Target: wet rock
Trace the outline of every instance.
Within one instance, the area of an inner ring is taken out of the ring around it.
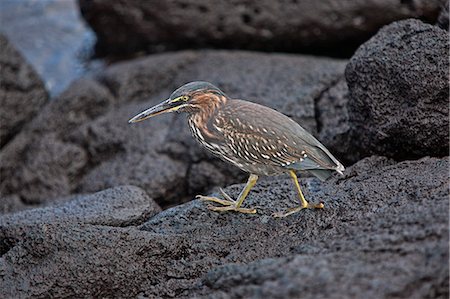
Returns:
[[[0,147],[2,147],[16,135],[22,128],[25,124],[31,120],[48,100],[48,96],[46,91],[42,82],[30,65],[25,60],[8,40],[8,39],[0,33],[0,107]]]
[[[316,53],[320,51],[330,54],[339,55],[352,53],[356,47],[371,36],[382,26],[397,20],[414,17],[425,19],[434,23],[440,11],[441,0],[425,1],[393,1],[389,0],[371,1],[344,1],[337,5],[332,1],[322,1],[318,2],[303,0],[280,3],[268,0],[260,1],[225,1],[213,2],[205,0],[199,1],[184,1],[178,0],[150,2],[136,0],[128,1],[85,0],[79,0],[82,15],[98,35],[96,50],[99,55],[109,54],[120,55],[145,51],[156,52],[170,49],[205,48],[215,47],[224,48],[290,52],[309,51]]]
[[[350,167],[345,177],[336,177],[323,183],[314,178],[300,180],[307,196],[312,201],[324,201],[325,210],[307,210],[283,219],[274,219],[269,214],[298,204],[292,182],[287,178],[262,180],[250,194],[245,206],[258,207],[258,214],[214,213],[208,210],[205,203],[196,200],[161,212],[139,226],[112,227],[106,221],[46,221],[45,217],[32,217],[33,212],[27,217],[0,218],[0,232],[7,237],[1,248],[0,268],[1,272],[0,290],[2,297],[132,297],[155,298],[178,297],[242,298],[263,297],[273,298],[362,297],[368,295],[379,298],[444,298],[448,297],[448,212],[449,197],[447,177],[449,159],[428,158],[398,163],[382,157],[370,157]],[[225,190],[235,197],[244,185],[233,185]],[[102,218],[108,219],[109,212],[98,211]],[[28,219],[34,224],[26,227]],[[86,212],[88,220],[93,214]]]
[[[45,84],[46,88],[53,97],[67,88],[70,82],[91,70],[101,67],[101,63],[97,61],[87,61],[92,54],[95,41],[95,35],[85,23],[79,12],[77,0],[48,0],[38,1],[18,0],[8,1],[0,1],[0,8],[1,30],[15,47],[20,51],[41,77]]]
[[[377,35],[361,46],[352,58],[346,68],[346,75],[349,91],[348,113],[350,125],[354,128],[352,139],[355,156],[366,156],[376,153],[399,159],[410,159],[428,155],[435,156],[446,156],[449,151],[449,132],[448,111],[449,89],[448,33],[438,27],[425,24],[420,21],[411,19],[394,23],[383,28]]]
[[[73,193],[95,192],[106,188],[129,184],[141,187],[154,199],[163,206],[168,206],[188,200],[195,194],[204,193],[218,185],[223,186],[245,180],[245,174],[209,154],[197,144],[190,134],[185,117],[180,115],[165,115],[134,125],[128,125],[127,120],[139,112],[167,98],[176,87],[193,80],[208,80],[217,85],[233,97],[239,97],[275,108],[291,117],[311,132],[318,133],[316,122],[316,102],[329,88],[342,79],[346,61],[303,56],[263,54],[243,52],[211,51],[202,51],[155,55],[112,66],[96,77],[78,80],[56,100],[47,105],[28,128],[0,152],[1,163],[0,168],[5,177],[0,184],[1,196],[18,195],[23,203],[32,204],[45,203]]]

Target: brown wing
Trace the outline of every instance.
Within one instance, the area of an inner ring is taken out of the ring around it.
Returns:
[[[273,165],[301,170],[314,169],[336,169],[340,164],[322,144],[298,124],[286,116],[270,108],[249,102],[237,100],[230,100],[225,107],[221,109],[214,125],[218,131],[222,133],[231,151],[236,155],[251,162],[264,162]]]

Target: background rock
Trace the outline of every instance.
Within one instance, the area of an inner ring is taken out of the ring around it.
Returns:
[[[351,127],[349,120],[347,104],[349,95],[348,88],[345,78],[341,78],[321,94],[321,96],[317,98],[315,106],[315,113],[318,136],[318,139],[329,148],[334,150],[331,152],[337,157],[339,157],[341,162],[345,165],[350,165],[357,161],[359,157],[355,156],[353,149],[351,147],[352,144]]]
[[[5,177],[0,186],[2,196],[17,195],[26,204],[37,204],[74,193],[93,192],[116,186],[129,184],[141,187],[163,207],[191,199],[194,194],[206,192],[215,186],[224,186],[245,180],[245,175],[235,168],[217,159],[201,148],[191,136],[184,116],[166,115],[135,125],[128,125],[127,120],[139,112],[167,98],[176,87],[193,80],[208,80],[217,85],[232,97],[239,97],[275,108],[291,117],[313,133],[318,133],[316,122],[316,109],[333,109],[334,101],[323,101],[318,108],[316,104],[325,92],[330,93],[330,88],[342,80],[346,61],[303,56],[258,54],[254,53],[218,51],[203,51],[155,55],[125,63],[119,63],[107,69],[96,78],[78,80],[56,100],[47,105],[26,131],[21,134],[0,152],[1,170]],[[345,98],[341,98],[336,105],[341,105]]]
[[[292,182],[287,178],[260,181],[244,205],[258,207],[258,214],[214,213],[206,209],[207,204],[196,200],[161,212],[139,226],[116,227],[107,222],[85,221],[83,217],[91,218],[91,212],[80,212],[81,220],[55,222],[39,216],[53,211],[57,215],[65,215],[64,205],[56,208],[38,209],[0,218],[0,233],[4,236],[0,262],[0,292],[2,297],[141,297],[156,298],[175,297],[179,298],[206,297],[222,298],[253,297],[288,298],[334,298],[371,296],[381,298],[448,298],[448,175],[449,159],[425,158],[420,160],[397,163],[382,157],[372,157],[361,161],[350,167],[343,178],[334,178],[323,183],[314,178],[301,181],[307,197],[312,201],[325,201],[325,210],[307,210],[283,219],[272,218],[269,214],[298,204]],[[141,190],[134,189],[138,194],[122,199],[125,206],[136,196],[145,200],[137,199],[136,208],[147,202]],[[243,185],[234,185],[225,190],[236,197]],[[109,196],[106,192],[97,204],[93,201],[94,208],[102,206]],[[111,208],[107,204],[105,210],[97,213],[107,219]]]
[[[35,72],[11,44],[6,37],[0,34],[0,135],[0,147],[4,146],[10,139],[20,131],[24,124],[34,117],[35,115],[48,100],[48,96],[46,92],[43,84]]]
[[[40,0],[36,1],[24,0],[2,0],[0,4],[0,18],[1,26],[0,30],[27,60],[41,77],[47,89],[52,96],[60,93],[67,88],[70,82],[91,70],[101,66],[98,60],[89,61],[89,56],[93,55],[93,47],[96,39],[93,31],[89,28],[80,15],[77,0]]]
[[[309,1],[305,0],[278,2],[269,0],[259,1],[187,1],[183,0],[159,1],[121,0],[112,2],[105,0],[79,0],[82,15],[97,34],[98,40],[96,52],[101,55],[109,54],[120,55],[145,51],[150,52],[201,47],[211,47],[291,52],[308,51],[316,53],[320,51],[335,55],[351,55],[356,47],[371,36],[382,26],[397,20],[413,17],[422,18],[434,23],[439,13],[440,7],[444,1],[437,0],[399,1],[389,0],[367,1],[342,1],[338,4],[334,1]]]
[[[450,2],[446,1],[442,8],[437,20],[437,22],[436,24],[441,28],[448,31],[449,29],[449,3]]]
[[[447,156],[449,151],[449,127],[448,116],[449,84],[448,33],[438,27],[425,24],[413,19],[394,23],[385,27],[375,36],[360,47],[347,65],[346,74],[350,98],[348,105],[349,122],[352,127],[352,148],[356,156],[366,156],[377,153],[398,159],[412,159],[428,155],[437,156]]]

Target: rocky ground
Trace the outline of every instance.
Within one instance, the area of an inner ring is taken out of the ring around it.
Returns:
[[[49,101],[43,85],[21,56],[2,37],[1,68],[2,120],[14,119],[1,127],[0,169],[2,178],[0,185],[0,298],[111,298],[115,297],[164,298],[447,298],[449,294],[448,232],[449,188],[448,34],[442,21],[436,27],[411,18],[388,25],[360,47],[350,59],[333,59],[314,56],[221,50],[190,50],[152,55],[111,65],[97,74],[77,80],[56,99]],[[192,138],[183,115],[166,115],[132,126],[126,123],[130,117],[167,97],[175,87],[192,80],[209,80],[231,95],[267,105],[288,115],[314,134],[348,167],[343,177],[336,175],[325,182],[312,178],[300,179],[308,199],[325,202],[325,210],[304,211],[283,219],[274,219],[271,214],[297,205],[292,182],[285,176],[262,179],[253,190],[244,205],[258,208],[256,215],[210,212],[204,203],[193,199],[196,194],[214,194],[221,185],[234,197],[238,194],[246,175],[205,152]],[[85,14],[98,8],[102,1],[80,2]],[[414,7],[425,14],[435,8],[419,1]],[[30,95],[37,102],[29,106]]]
[[[323,53],[337,55],[348,55],[359,45],[375,33],[382,26],[397,20],[409,18],[419,18],[428,22],[436,20],[442,6],[447,1],[439,0],[395,1],[391,0],[363,1],[341,1],[337,4],[334,0],[311,1],[307,0],[277,1],[266,0],[252,1],[239,0],[233,1],[217,1],[199,0],[195,1],[177,0],[160,1],[120,0],[112,2],[105,0],[79,0],[81,12],[98,36],[96,48],[98,55],[112,54],[121,55],[140,51],[155,52],[173,49],[183,49],[195,47],[211,47],[247,49],[254,50]]]

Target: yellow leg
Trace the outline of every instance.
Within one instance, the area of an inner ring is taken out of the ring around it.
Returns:
[[[295,171],[291,170],[290,169],[289,173],[294,182],[295,185],[299,196],[301,206],[299,207],[289,209],[287,212],[282,212],[274,213],[273,216],[276,217],[285,217],[289,215],[293,214],[299,211],[307,208],[311,208],[316,209],[316,208],[321,209],[325,206],[324,205],[323,203],[316,204],[312,204],[308,203],[304,197],[296,174]]]
[[[235,201],[220,188],[221,195],[226,199],[220,199],[216,197],[205,196],[197,195],[196,199],[197,198],[202,200],[215,202],[224,205],[224,207],[218,207],[210,205],[207,207],[211,210],[216,211],[234,211],[253,214],[256,213],[256,209],[251,209],[241,208],[241,206],[251,189],[256,183],[258,179],[258,175],[251,174],[244,188],[239,195],[238,199]]]

